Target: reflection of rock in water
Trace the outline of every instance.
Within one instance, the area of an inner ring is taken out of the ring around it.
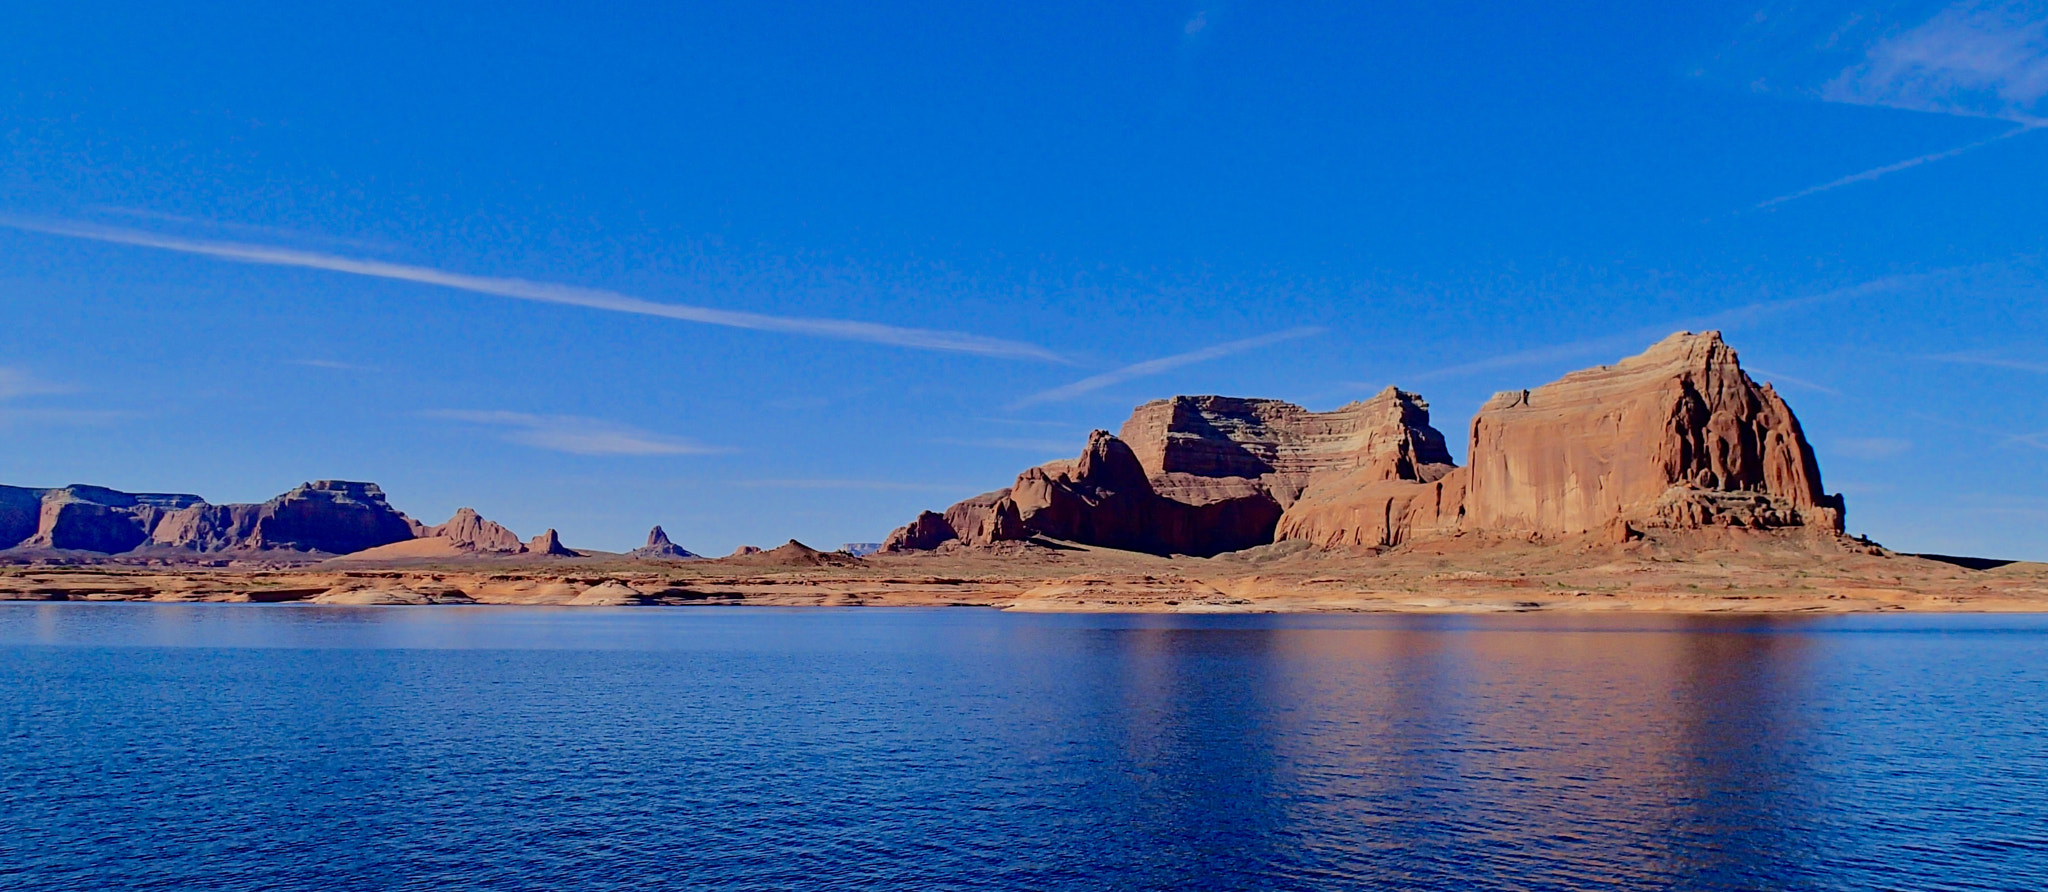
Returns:
[[[1138,822],[1129,831],[1145,838],[1133,841],[1176,863],[1180,888],[1223,888],[1241,885],[1245,874],[1271,873],[1287,863],[1294,853],[1285,845],[1286,803],[1299,795],[1275,753],[1276,739],[1292,733],[1293,706],[1275,695],[1283,693],[1273,639],[1286,633],[1270,629],[1176,628],[1173,622],[1122,631],[1115,636],[1118,736],[1113,744],[1130,783],[1125,792]],[[1226,851],[1189,844],[1199,839],[1235,840]]]
[[[1763,888],[1782,881],[1786,870],[1814,847],[1796,836],[1814,827],[1818,778],[1805,756],[1810,750],[1810,677],[1804,636],[1779,633],[1794,623],[1770,619],[1733,621],[1709,618],[1677,619],[1688,633],[1679,639],[1676,727],[1672,731],[1679,762],[1672,777],[1675,797],[1666,834],[1677,843],[1668,870],[1671,875],[1708,886]]]

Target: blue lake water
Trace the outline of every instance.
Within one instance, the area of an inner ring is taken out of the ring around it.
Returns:
[[[0,604],[0,888],[49,889],[653,889],[2048,889],[2048,618],[1944,616],[1776,619],[1351,616],[1120,617],[1016,615],[980,610],[348,608],[230,605]]]

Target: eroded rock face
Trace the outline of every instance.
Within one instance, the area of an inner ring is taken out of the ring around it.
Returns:
[[[466,552],[497,554],[521,554],[528,550],[527,545],[514,533],[506,527],[483,518],[473,509],[465,507],[457,510],[448,522],[426,529],[424,538],[446,538],[459,549]]]
[[[1199,501],[1223,479],[1251,479],[1286,506],[1319,475],[1364,469],[1380,480],[1431,480],[1453,466],[1443,435],[1430,425],[1428,406],[1418,395],[1389,387],[1373,397],[1326,412],[1312,412],[1286,401],[1212,396],[1180,396],[1139,405],[1121,432],[1160,492],[1187,501]]]
[[[1124,425],[1122,438],[1096,431],[1079,460],[1055,462],[1025,471],[1013,486],[955,504],[942,517],[929,512],[890,536],[889,551],[928,550],[953,539],[976,546],[1041,536],[1101,546],[1163,554],[1209,555],[1271,543],[1285,511],[1318,481],[1337,476],[1357,484],[1387,481],[1429,482],[1441,477],[1453,468],[1441,434],[1429,424],[1428,405],[1414,394],[1389,388],[1372,398],[1320,414],[1277,400],[1198,396],[1155,401],[1138,407]]]
[[[1026,470],[1012,487],[959,502],[942,515],[928,511],[890,535],[884,551],[929,550],[956,539],[972,546],[1042,536],[1097,546],[1162,554],[1210,555],[1269,542],[1282,509],[1269,493],[1252,481],[1240,479],[1203,494],[1199,502],[1184,501],[1159,493],[1132,449],[1119,438],[1099,429],[1093,433],[1078,460],[1057,462]]]
[[[929,551],[960,537],[944,515],[929,511],[923,511],[909,524],[892,532],[882,544],[880,551],[890,552]]]
[[[1681,332],[1618,364],[1577,372],[1540,388],[1497,394],[1473,420],[1465,528],[1549,536],[1601,530],[1615,517],[1641,527],[1694,528],[1712,525],[1763,527],[1805,526],[1836,533],[1843,527],[1841,498],[1824,494],[1815,456],[1791,410],[1770,386],[1759,386],[1741,370],[1735,353],[1716,332]]]

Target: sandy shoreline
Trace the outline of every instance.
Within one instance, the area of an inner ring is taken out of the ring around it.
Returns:
[[[297,567],[42,565],[0,566],[0,600],[301,603],[338,605],[473,604],[592,606],[976,606],[1018,611],[1184,613],[1325,612],[1477,613],[1522,611],[1703,613],[2048,612],[2048,563],[1994,562],[1982,569],[1807,537],[1731,532],[1723,536],[1633,543],[1472,541],[1383,553],[1317,551],[1293,542],[1206,559],[1169,558],[1067,545],[913,555],[887,555],[823,566],[764,566],[728,561],[648,562],[605,556],[571,560],[477,559],[374,564],[339,560]]]

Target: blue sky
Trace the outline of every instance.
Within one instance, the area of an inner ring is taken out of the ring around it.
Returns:
[[[1006,484],[1023,466],[1076,453],[1090,427],[1115,428],[1137,402],[1179,392],[1273,396],[1327,409],[1393,383],[1425,394],[1461,458],[1470,414],[1491,394],[1627,355],[1676,329],[1721,327],[1755,375],[1780,385],[1815,441],[1828,485],[1849,495],[1850,526],[1896,548],[2048,559],[2048,127],[2048,4],[1258,4],[1254,3],[1004,4],[361,4],[329,11],[227,2],[157,8],[84,2],[14,8],[0,51],[0,482],[196,492],[216,501],[260,500],[310,478],[370,479],[428,523],[468,504],[528,535],[554,525],[573,546],[631,548],[657,522],[690,549],[875,540],[919,510]]]

